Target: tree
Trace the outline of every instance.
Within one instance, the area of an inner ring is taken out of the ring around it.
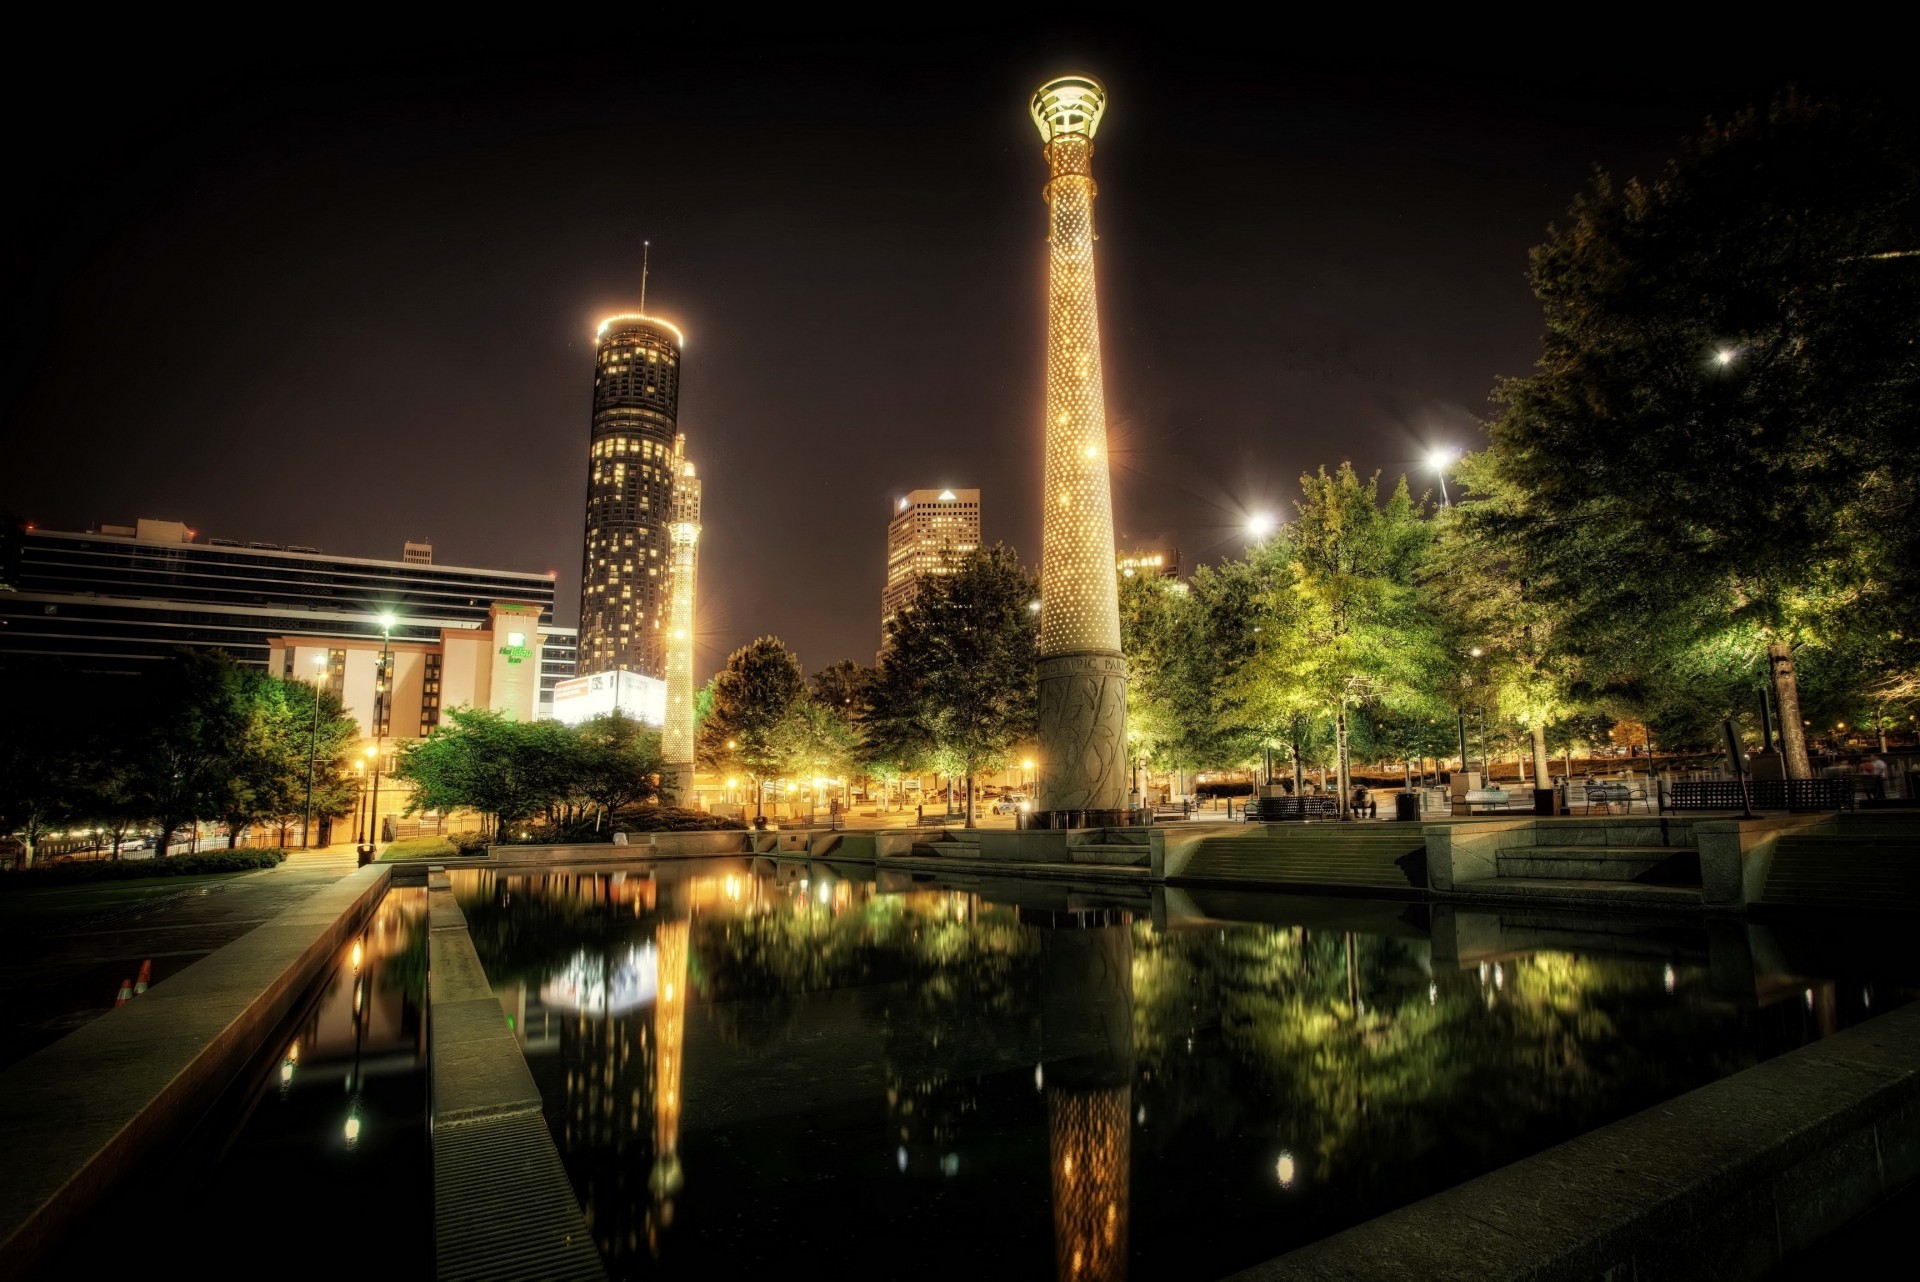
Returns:
[[[160,833],[156,855],[165,858],[174,833],[182,826],[217,815],[231,771],[234,753],[246,734],[250,718],[245,670],[223,652],[180,650],[150,680],[150,692],[131,729],[135,742],[132,761],[133,793],[140,809],[156,820]]]
[[[658,732],[617,711],[584,721],[571,732],[578,745],[571,773],[572,785],[595,809],[595,828],[625,806],[656,798],[659,792],[656,781],[665,767]]]
[[[1490,426],[1493,474],[1517,496],[1497,525],[1518,551],[1531,592],[1560,618],[1558,643],[1609,682],[1656,702],[1690,649],[1739,674],[1769,668],[1790,776],[1808,775],[1794,653],[1867,628],[1889,667],[1913,670],[1920,633],[1911,624],[1920,533],[1910,429],[1920,381],[1920,276],[1911,261],[1920,239],[1920,134],[1891,114],[1788,97],[1705,129],[1656,182],[1616,184],[1601,176],[1532,256],[1531,280],[1547,323],[1538,372],[1500,386],[1504,411]]]
[[[909,762],[945,756],[967,781],[967,827],[974,827],[974,782],[978,772],[1002,765],[1012,747],[1034,733],[1039,620],[1030,607],[1038,592],[1037,582],[1006,547],[997,545],[965,555],[947,574],[922,577],[911,609],[900,612],[890,625],[889,642],[870,701],[869,744],[874,754]]]
[[[520,723],[494,711],[464,707],[451,710],[436,733],[427,739],[403,745],[396,755],[393,776],[414,786],[408,810],[472,808],[483,813],[488,831],[503,836],[513,823],[532,817],[565,793],[572,760],[566,728],[554,722]]]
[[[77,721],[68,709],[59,707],[51,686],[27,683],[9,693],[12,732],[0,738],[0,834],[14,835],[22,842],[24,867],[32,867],[40,842],[86,806],[85,787],[90,770],[91,742],[81,731],[85,719]]]
[[[799,662],[777,637],[763,636],[734,652],[713,681],[713,709],[699,727],[701,755],[717,765],[736,764],[755,784],[756,818],[763,818],[766,781],[789,767],[795,755],[797,705],[806,697],[806,686]]]
[[[1155,575],[1122,576],[1119,595],[1123,650],[1128,664],[1128,735],[1135,757],[1178,772],[1204,765],[1223,750],[1215,716],[1214,699],[1218,669],[1212,661],[1206,603],[1186,585]]]
[[[1349,719],[1353,707],[1372,701],[1391,711],[1426,710],[1440,648],[1438,628],[1414,582],[1431,537],[1402,478],[1384,504],[1378,498],[1378,474],[1363,482],[1345,462],[1335,473],[1304,474],[1296,521],[1286,529],[1297,607],[1292,628],[1270,653],[1271,661],[1304,699],[1332,713],[1340,809],[1344,816],[1351,790]]]

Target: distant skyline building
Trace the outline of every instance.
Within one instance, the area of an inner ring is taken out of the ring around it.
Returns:
[[[677,326],[636,312],[608,317],[598,327],[583,556],[580,621],[580,673],[630,671],[658,679],[665,677],[674,482],[685,450],[676,425],[683,338]]]
[[[981,506],[979,489],[915,489],[896,499],[887,532],[887,569],[882,595],[882,649],[887,646],[887,632],[892,620],[914,600],[921,577],[951,573],[958,560],[977,549],[981,541]]]
[[[1105,89],[1096,78],[1078,75],[1049,80],[1034,93],[1028,109],[1042,139],[1049,177],[1042,190],[1049,211],[1040,637],[1037,694],[1038,784],[1033,821],[1042,827],[1094,827],[1130,820],[1126,725],[1126,666],[1120,643],[1114,534],[1095,275],[1093,141],[1105,104]]]
[[[1152,577],[1179,578],[1180,556],[1177,547],[1158,548],[1141,548],[1130,551],[1118,552],[1116,558],[1117,567],[1122,577],[1145,576]]]
[[[183,522],[143,519],[132,525],[103,525],[91,532],[68,532],[13,526],[0,539],[0,670],[45,671],[87,677],[109,677],[151,671],[178,647],[221,650],[248,667],[274,671],[270,652],[276,638],[295,637],[345,648],[381,642],[383,612],[395,616],[394,643],[439,646],[448,632],[487,632],[493,627],[496,602],[516,602],[534,611],[530,631],[539,637],[537,706],[549,703],[554,684],[573,675],[574,629],[552,625],[555,583],[549,574],[326,555],[313,547],[200,536]]]

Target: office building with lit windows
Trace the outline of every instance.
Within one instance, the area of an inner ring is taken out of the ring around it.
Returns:
[[[900,611],[910,606],[923,577],[950,573],[959,560],[979,547],[981,536],[981,506],[979,489],[918,489],[896,499],[888,527],[886,576],[882,594],[882,649],[886,646],[890,624]]]
[[[572,630],[552,625],[555,582],[550,574],[437,565],[417,560],[381,560],[327,555],[315,548],[201,537],[180,522],[143,520],[132,526],[105,525],[85,533],[14,527],[0,542],[0,671],[104,678],[147,671],[179,648],[222,650],[249,668],[272,670],[273,639],[295,635],[340,648],[380,648],[383,612],[394,615],[393,643],[438,645],[449,632],[484,632],[492,627],[496,602],[520,602],[534,612],[528,631],[541,641],[533,667],[550,703],[552,686],[574,675]]]
[[[623,670],[662,680],[665,675],[672,558],[673,491],[684,464],[684,443],[676,428],[682,336],[674,325],[640,314],[610,316],[598,328],[583,558],[579,671],[587,675]]]

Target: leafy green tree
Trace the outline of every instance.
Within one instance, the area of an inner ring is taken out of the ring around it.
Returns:
[[[250,719],[245,670],[223,652],[181,650],[147,680],[149,693],[130,730],[137,742],[132,761],[132,792],[139,808],[156,821],[160,834],[156,855],[166,857],[174,833],[185,825],[218,815],[236,754],[247,735]]]
[[[1415,580],[1432,536],[1402,478],[1384,504],[1378,497],[1378,475],[1363,482],[1348,463],[1331,475],[1323,469],[1302,477],[1303,499],[1296,504],[1297,518],[1286,530],[1297,603],[1291,627],[1269,653],[1276,685],[1293,690],[1297,698],[1326,710],[1333,717],[1340,806],[1344,813],[1352,787],[1348,724],[1353,708],[1369,701],[1394,712],[1426,711],[1442,637]]]
[[[583,796],[594,812],[595,829],[623,807],[659,797],[658,782],[664,767],[660,733],[617,711],[582,722],[570,732],[576,747],[568,774],[571,787]]]
[[[396,754],[394,777],[413,786],[408,812],[470,808],[482,813],[487,830],[502,837],[512,824],[534,816],[561,797],[570,785],[569,774],[575,758],[567,749],[571,741],[565,727],[553,722],[523,724],[491,710],[464,707],[451,710],[432,737],[403,745]]]
[[[95,739],[80,732],[85,722],[73,719],[70,709],[60,707],[50,686],[27,683],[9,694],[11,733],[0,738],[0,834],[14,835],[23,847],[23,866],[31,867],[43,838],[87,809],[86,782],[94,772]]]
[[[795,722],[807,691],[799,662],[777,637],[763,636],[734,652],[713,681],[713,709],[699,727],[699,751],[718,767],[736,766],[754,782],[757,818],[763,817],[766,782],[794,764],[800,734]]]
[[[1493,473],[1517,498],[1496,524],[1519,552],[1531,593],[1559,619],[1557,642],[1607,682],[1657,706],[1663,690],[1684,689],[1685,651],[1736,674],[1770,670],[1790,775],[1808,775],[1794,653],[1833,646],[1844,632],[1867,630],[1887,672],[1914,671],[1920,632],[1911,626],[1920,525],[1911,428],[1920,379],[1920,277],[1911,259],[1920,240],[1920,135],[1903,116],[1788,97],[1705,128],[1656,182],[1596,181],[1532,256],[1531,283],[1545,310],[1546,333],[1537,372],[1499,388],[1505,410],[1491,425]]]
[[[870,701],[869,744],[876,755],[909,762],[946,759],[967,784],[967,827],[973,827],[976,774],[1003,765],[1013,747],[1034,733],[1039,620],[1029,606],[1038,594],[1037,582],[1007,547],[997,545],[970,553],[946,574],[922,578],[912,608],[895,616]]]
[[[1155,575],[1122,577],[1119,596],[1123,648],[1128,664],[1128,734],[1134,757],[1162,768],[1184,772],[1213,763],[1224,750],[1214,709],[1218,670],[1211,658],[1206,604],[1186,585]]]

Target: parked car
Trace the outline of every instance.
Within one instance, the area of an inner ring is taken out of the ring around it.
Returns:
[[[990,812],[997,815],[1006,814],[1015,814],[1030,809],[1031,804],[1028,798],[1013,794],[1009,794],[996,799],[992,804]]]

